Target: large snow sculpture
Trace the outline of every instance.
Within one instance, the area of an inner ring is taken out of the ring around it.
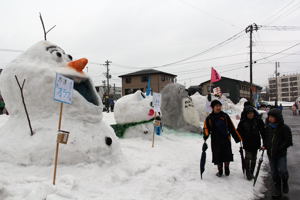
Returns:
[[[172,83],[167,85],[162,91],[162,105],[161,103],[162,119],[163,125],[174,129],[190,131],[195,132],[201,132],[200,121],[199,117],[194,106],[192,98],[188,94],[184,86],[177,83],[175,84]]]
[[[102,104],[95,90],[91,80],[82,70],[87,63],[87,59],[80,59],[73,62],[71,56],[67,54],[58,46],[47,41],[41,41],[30,48],[9,64],[3,71],[0,77],[0,89],[8,111],[10,115],[9,120],[0,128],[0,161],[10,162],[25,165],[36,164],[47,165],[51,164],[54,156],[59,108],[59,103],[53,101],[53,92],[56,73],[60,73],[74,80],[73,104],[69,105],[65,105],[63,114],[62,129],[70,131],[69,144],[65,145],[61,145],[62,152],[60,162],[67,164],[73,164],[83,162],[96,162],[99,164],[113,161],[117,159],[120,151],[118,142],[113,130],[109,125],[102,121]],[[24,111],[18,86],[15,79],[15,75],[22,81],[26,79],[24,90],[24,96],[32,123],[35,134],[31,137],[29,130]]]
[[[154,117],[154,111],[152,105],[152,96],[145,96],[142,92],[138,90],[134,94],[130,94],[122,97],[116,102],[114,110],[114,116],[117,124],[113,126],[117,134],[121,137],[137,137],[148,138],[148,139],[152,137],[153,129],[153,123],[152,121]]]

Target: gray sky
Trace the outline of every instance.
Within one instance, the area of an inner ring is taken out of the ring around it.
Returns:
[[[97,84],[105,79],[103,75],[105,67],[91,63],[103,63],[107,58],[113,62],[111,66],[112,82],[121,85],[118,75],[145,68],[167,64],[190,56],[199,53],[241,31],[248,25],[254,22],[260,25],[277,26],[300,26],[300,0],[294,0],[84,0],[67,1],[55,0],[50,1],[34,0],[19,1],[15,0],[7,0],[2,2],[0,9],[0,64],[2,68],[20,53],[3,51],[5,49],[25,50],[38,41],[43,39],[41,24],[37,13],[42,12],[46,27],[58,26],[48,34],[48,40],[57,44],[75,58],[85,57],[90,60],[89,73]],[[242,80],[249,80],[249,68],[243,68],[249,60],[249,34],[242,34],[239,38],[221,47],[199,56],[176,65],[156,69],[179,75],[178,82],[188,86],[200,83],[210,78],[210,67],[215,67],[221,75]],[[300,42],[300,31],[279,31],[259,30],[254,36],[254,60],[270,55]],[[254,64],[254,82],[260,84],[267,84],[267,78],[274,72],[274,60],[281,62],[280,72],[299,72],[300,45],[299,45],[283,53],[260,61],[260,64]]]

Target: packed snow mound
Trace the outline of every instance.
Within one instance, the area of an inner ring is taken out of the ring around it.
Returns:
[[[140,137],[151,138],[150,133],[154,132],[153,131],[153,124],[150,120],[154,118],[154,111],[152,105],[152,96],[147,96],[139,90],[132,94],[126,95],[117,100],[115,104],[114,111],[114,115],[116,123],[121,125],[128,126],[124,134],[124,137]]]
[[[190,97],[192,98],[194,105],[195,109],[198,114],[200,121],[202,121],[203,122],[207,116],[207,112],[205,107],[207,99],[207,97],[205,96],[203,96],[197,92],[195,94]]]
[[[162,97],[161,104],[162,119],[163,125],[176,130],[183,130],[195,132],[201,132],[200,121],[199,116],[196,111],[194,105],[193,100],[188,94],[188,93],[183,85],[176,83],[171,83],[164,87],[161,93]]]
[[[64,104],[62,123],[62,130],[70,131],[69,141],[67,145],[61,145],[62,154],[59,163],[72,164],[84,162],[96,162],[100,164],[110,162],[117,160],[120,153],[120,148],[117,138],[114,133],[113,129],[102,120],[102,110],[103,106],[94,88],[92,81],[87,75],[72,68],[70,64],[72,57],[68,55],[58,46],[47,41],[41,41],[30,48],[9,64],[2,72],[0,79],[0,89],[8,111],[10,115],[6,123],[0,129],[0,161],[20,164],[25,165],[50,165],[53,161],[56,140],[59,109],[60,103],[53,101],[53,96],[54,84],[56,73],[60,73],[74,80],[73,103],[70,105]],[[34,135],[30,137],[30,132],[26,118],[19,88],[15,78],[15,74],[22,83],[26,79],[24,86],[24,97],[32,124]],[[107,144],[107,140],[112,140],[111,146]]]
[[[212,110],[210,106],[210,104],[212,100],[218,100],[222,103],[222,107],[223,111],[230,115],[235,116],[238,118],[239,118],[242,111],[244,107],[244,102],[248,101],[247,100],[243,98],[236,104],[234,104],[231,100],[224,96],[219,97],[212,95],[211,97],[211,101],[209,101],[208,100],[207,95],[205,96],[200,95],[199,93],[196,93],[190,97],[193,99],[193,100],[195,108],[201,121],[204,121],[207,116]]]

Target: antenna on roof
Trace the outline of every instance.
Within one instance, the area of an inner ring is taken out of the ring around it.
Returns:
[[[44,34],[44,39],[46,42],[47,38],[47,34],[53,29],[55,29],[53,28],[57,25],[55,25],[52,27],[47,31],[46,31],[43,19],[41,13],[39,13],[40,17],[39,15],[41,21]]]

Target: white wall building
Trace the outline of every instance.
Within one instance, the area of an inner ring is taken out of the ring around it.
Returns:
[[[290,102],[295,101],[300,94],[300,74],[298,73],[296,74],[287,74],[279,76],[278,77],[278,100],[281,101],[288,101]],[[276,79],[275,77],[271,77],[270,79],[269,77],[269,84],[270,100],[272,101],[276,100]]]

